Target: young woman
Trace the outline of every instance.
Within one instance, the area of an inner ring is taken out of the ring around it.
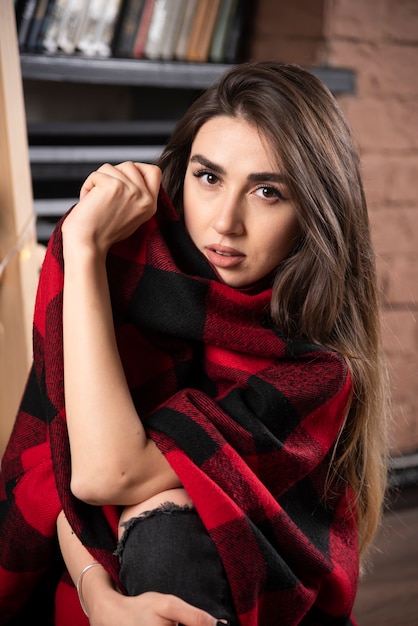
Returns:
[[[45,482],[52,471],[58,495],[48,519],[58,519],[58,536],[64,560],[92,625],[125,624],[208,626],[220,620],[243,625],[350,624],[360,566],[378,525],[386,479],[385,414],[386,390],[380,345],[377,289],[367,212],[357,158],[347,125],[331,94],[314,76],[297,66],[266,62],[237,65],[196,101],[181,121],[156,166],[130,163],[101,166],[83,184],[79,202],[67,215],[50,244],[41,279],[35,321],[35,369],[40,396],[49,415],[48,442],[53,457],[42,473]],[[74,590],[63,577],[55,595],[55,624],[65,624],[67,609],[74,601]],[[36,383],[29,383],[18,425],[41,408],[24,409]],[[63,312],[63,356],[60,348]],[[10,568],[0,553],[0,565]],[[81,613],[71,623],[83,623]],[[66,425],[71,451],[70,467]]]

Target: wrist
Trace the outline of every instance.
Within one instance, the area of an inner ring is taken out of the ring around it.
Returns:
[[[88,618],[91,618],[93,613],[100,610],[101,601],[106,598],[107,593],[113,594],[117,593],[113,583],[109,575],[100,563],[95,562],[87,565],[80,573],[76,583],[76,587],[81,607]]]
[[[85,575],[94,567],[100,567],[100,564],[97,562],[93,562],[84,567],[80,573],[77,580],[76,584],[76,588],[80,604],[83,611],[88,618],[88,613],[84,597],[83,590],[83,583]]]
[[[66,235],[67,236],[63,236],[63,255],[65,261],[75,267],[80,267],[101,264],[106,260],[107,254],[107,248],[102,249],[94,239],[85,237],[84,239],[79,237]]]

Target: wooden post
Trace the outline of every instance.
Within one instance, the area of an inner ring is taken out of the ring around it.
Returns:
[[[39,273],[39,253],[36,240],[36,234],[24,102],[13,0],[0,0],[0,267],[1,271],[0,282],[0,459],[12,427],[23,392],[32,357],[32,327],[33,309]]]

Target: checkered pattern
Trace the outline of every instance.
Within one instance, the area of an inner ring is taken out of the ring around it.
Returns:
[[[118,344],[133,398],[150,437],[157,443],[187,489],[222,558],[242,626],[354,625],[350,615],[357,587],[358,561],[355,521],[350,513],[350,494],[343,484],[335,482],[324,498],[323,488],[332,450],[344,418],[351,391],[351,381],[346,363],[338,354],[306,342],[285,340],[272,326],[268,312],[271,289],[237,291],[221,283],[204,258],[191,243],[163,190],[156,216],[125,241],[112,247],[108,257],[108,272]],[[86,626],[72,585],[59,557],[54,526],[61,507],[84,544],[117,581],[118,565],[114,551],[118,513],[115,507],[93,507],[77,501],[69,491],[70,461],[64,409],[62,343],[62,299],[63,277],[62,243],[59,224],[49,244],[40,279],[34,318],[34,361],[14,429],[3,460],[0,488],[0,624],[27,624],[36,617],[44,624]]]

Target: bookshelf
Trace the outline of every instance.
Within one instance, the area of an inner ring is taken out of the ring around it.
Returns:
[[[133,117],[128,120],[95,120],[28,123],[29,152],[33,186],[38,241],[46,244],[59,217],[75,202],[81,182],[94,169],[106,161],[114,163],[126,160],[153,161],[160,153],[177,120],[202,90],[217,80],[231,65],[225,64],[178,62],[114,58],[93,58],[78,56],[33,54],[21,53],[20,60],[23,81],[35,82],[47,98],[48,84],[52,83],[82,86],[106,86],[110,88],[121,86],[129,90],[133,103]],[[334,94],[354,93],[355,89],[355,76],[351,70],[343,68],[317,67],[309,69],[322,80]],[[135,112],[135,102],[141,102],[140,112]],[[74,106],[78,96],[74,94]]]

